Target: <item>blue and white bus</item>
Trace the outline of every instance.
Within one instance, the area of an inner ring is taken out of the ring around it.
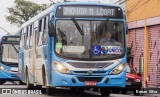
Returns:
[[[52,6],[31,19],[22,25],[20,29],[21,35],[20,45],[19,60],[19,68],[20,78],[23,82],[27,84],[27,87],[42,86],[46,86],[46,90],[48,91],[55,92],[52,90],[58,87],[68,87],[72,90],[81,90],[88,87],[97,88],[97,87],[101,89],[101,95],[110,95],[110,89],[113,87],[125,87],[126,73],[126,66],[125,68],[126,60],[126,31],[125,18],[122,10],[119,6],[115,5],[96,3],[94,3],[66,2],[68,3],[59,3]],[[107,31],[112,34],[110,43],[104,43],[109,41],[106,36]]]
[[[8,35],[6,36],[2,36],[1,40],[0,41],[0,83],[1,85],[7,81],[17,81],[19,80],[18,73],[18,52],[20,39],[19,35]]]

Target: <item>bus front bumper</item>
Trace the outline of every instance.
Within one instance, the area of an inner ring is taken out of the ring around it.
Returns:
[[[3,80],[1,79],[9,81],[14,80],[19,80],[18,73],[19,72],[13,72],[0,70],[0,79]]]
[[[89,76],[81,75],[76,75],[62,74],[56,71],[52,71],[52,80],[50,84],[52,85],[50,86],[57,87],[64,87],[62,86],[67,87],[125,87],[126,77],[126,73],[124,72],[121,73],[116,75],[109,75],[97,76],[87,75]]]

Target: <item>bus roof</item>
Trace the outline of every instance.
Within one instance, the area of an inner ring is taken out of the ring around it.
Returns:
[[[62,3],[58,3],[56,4],[57,6],[62,5],[73,5],[71,4],[76,5],[74,4],[79,5],[95,5],[106,6],[110,6],[121,7],[118,5],[109,3],[105,3],[91,2],[66,2]]]
[[[121,7],[119,5],[107,3],[103,3],[91,2],[66,2],[62,3],[57,3],[51,6],[37,15],[32,18],[23,24],[22,25],[20,28],[21,29],[28,25],[29,25],[33,22],[43,17],[49,13],[51,12],[55,12],[56,8],[61,5],[95,5],[104,6],[108,6]]]

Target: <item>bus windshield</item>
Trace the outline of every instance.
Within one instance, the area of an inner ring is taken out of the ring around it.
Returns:
[[[78,58],[83,59],[81,58],[93,59],[116,58],[122,56],[124,53],[124,46],[125,42],[124,30],[124,23],[119,21],[107,21],[109,20],[103,21],[105,20],[101,21],[96,20],[92,21],[80,20],[57,20],[56,25],[56,31],[55,46],[55,50],[57,54],[68,58]]]
[[[14,63],[18,63],[18,52],[17,51],[19,47],[19,45],[11,44],[2,44],[2,49],[3,47],[2,52],[3,52],[2,55],[2,60],[3,62]]]

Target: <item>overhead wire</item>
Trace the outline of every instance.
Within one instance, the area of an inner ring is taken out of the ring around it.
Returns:
[[[141,4],[139,3],[143,0],[139,0],[139,1],[130,6],[128,9],[133,9],[139,4]],[[125,1],[119,0],[113,4],[119,3],[119,5],[120,5],[127,2],[128,1],[130,0],[123,0]],[[120,3],[120,1],[121,1],[121,2]]]
[[[114,3],[115,4],[116,4],[122,0],[119,0]]]
[[[140,13],[142,13],[146,9],[149,3],[150,0],[148,0],[141,5],[144,6],[146,4],[146,5]],[[140,14],[137,14],[137,16],[134,17],[137,18]],[[133,10],[131,11],[132,12]],[[137,8],[137,9],[139,9]],[[146,3],[147,3],[147,4]]]
[[[134,8],[126,12],[129,13],[133,12],[133,11],[138,9],[143,6],[150,1],[151,0],[146,0],[146,1],[137,7]],[[140,4],[140,3],[139,2],[139,4]],[[149,4],[147,4],[147,5],[148,5]],[[145,6],[145,8],[146,8],[146,7]]]
[[[138,6],[142,1],[143,0],[140,0],[133,5],[131,6],[133,7],[127,8],[129,9],[125,12],[128,12],[132,10]]]

